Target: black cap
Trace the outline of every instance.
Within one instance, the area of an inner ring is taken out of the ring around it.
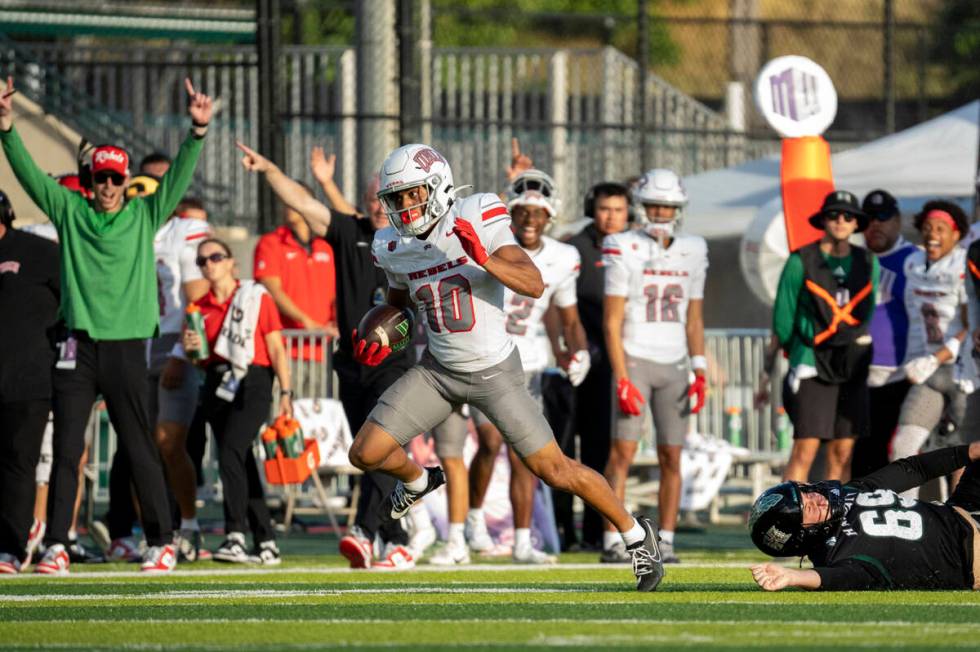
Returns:
[[[877,189],[870,192],[864,199],[862,203],[862,210],[874,219],[884,221],[892,218],[900,214],[897,201],[889,192],[881,189]]]
[[[813,215],[809,219],[810,224],[815,228],[824,230],[823,220],[826,215],[842,213],[853,215],[858,219],[858,231],[862,231],[868,226],[870,218],[861,208],[857,198],[853,193],[843,190],[835,190],[826,196],[819,212]]]

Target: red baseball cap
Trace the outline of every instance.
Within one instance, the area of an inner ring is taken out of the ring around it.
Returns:
[[[125,150],[111,145],[104,145],[98,147],[93,151],[91,171],[93,174],[106,170],[120,174],[125,176],[129,176],[129,156]]]

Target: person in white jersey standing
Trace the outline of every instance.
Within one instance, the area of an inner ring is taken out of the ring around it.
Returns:
[[[706,368],[703,319],[703,294],[708,262],[706,241],[701,237],[678,232],[681,211],[689,199],[679,177],[668,169],[652,169],[639,180],[633,200],[641,205],[641,228],[605,237],[602,252],[606,266],[603,328],[613,374],[613,386],[619,409],[614,418],[613,439],[605,476],[621,500],[625,495],[626,479],[643,432],[643,403],[650,402],[656,435],[660,481],[658,501],[664,563],[679,562],[672,548],[681,491],[680,459],[690,414],[703,408],[706,394]],[[609,563],[629,562],[629,558],[611,523],[607,525],[600,560]],[[690,398],[696,398],[695,408],[690,408]]]

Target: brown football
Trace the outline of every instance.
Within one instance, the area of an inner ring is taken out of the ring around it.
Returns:
[[[360,321],[357,329],[358,337],[366,340],[369,347],[372,342],[377,342],[381,346],[389,346],[393,352],[400,351],[409,345],[415,327],[409,313],[388,304],[380,304],[367,312]]]

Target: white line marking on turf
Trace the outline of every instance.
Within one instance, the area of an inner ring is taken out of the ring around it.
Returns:
[[[420,572],[424,573],[509,572],[521,571],[526,572],[543,572],[590,570],[627,571],[631,568],[627,564],[617,565],[594,563],[568,563],[544,566],[521,564],[475,564],[447,567],[421,565],[413,569],[402,571],[353,569],[341,567],[291,567],[271,569],[261,568],[248,568],[193,570],[184,570],[179,568],[166,574],[152,575],[138,571],[83,571],[70,574],[68,578],[92,579],[140,577],[146,579],[173,577],[237,576],[260,575],[311,574],[386,574],[400,576]],[[747,571],[753,562],[685,563],[681,566],[674,566],[669,570],[698,569],[719,569],[740,568]],[[30,573],[22,573],[18,575],[3,575],[0,582],[42,578]],[[61,580],[66,578],[44,575],[43,579]]]

